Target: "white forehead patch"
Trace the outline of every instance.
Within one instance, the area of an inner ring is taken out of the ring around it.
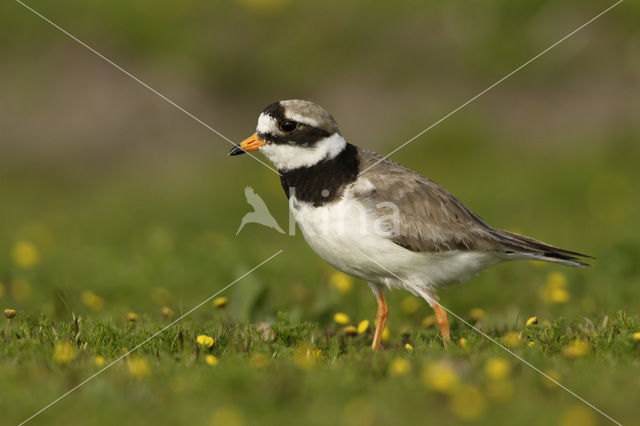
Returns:
[[[276,119],[266,114],[262,113],[259,117],[257,127],[256,129],[258,133],[279,133],[278,124]]]
[[[309,117],[306,117],[292,111],[287,111],[285,108],[285,117],[290,120],[296,121],[296,122],[308,125],[312,127],[319,127],[319,123],[315,120]]]

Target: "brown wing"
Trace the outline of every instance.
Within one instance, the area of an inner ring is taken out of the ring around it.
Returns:
[[[366,170],[361,176],[370,182],[371,186],[362,186],[356,189],[355,193],[359,200],[383,215],[391,215],[395,212],[389,207],[380,207],[380,203],[391,202],[397,206],[399,216],[392,238],[395,243],[415,252],[439,252],[456,250],[469,251],[485,251],[508,254],[524,254],[570,264],[580,264],[574,256],[585,256],[578,253],[560,249],[530,238],[491,227],[448,191],[436,183],[394,162],[362,148],[358,148],[359,169]],[[375,164],[369,171],[365,169]]]

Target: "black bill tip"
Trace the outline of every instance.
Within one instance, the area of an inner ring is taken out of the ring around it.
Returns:
[[[228,153],[228,156],[234,156],[246,153],[246,151],[242,149],[239,145],[235,145]]]

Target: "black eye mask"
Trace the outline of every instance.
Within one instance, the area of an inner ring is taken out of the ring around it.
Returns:
[[[259,131],[258,136],[264,141],[277,144],[284,144],[304,146],[306,147],[315,145],[320,140],[330,136],[330,133],[325,130],[302,124],[299,124],[296,129],[292,133],[282,135],[280,134],[274,134],[270,132],[263,133]]]

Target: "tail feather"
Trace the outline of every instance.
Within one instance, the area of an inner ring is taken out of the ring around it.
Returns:
[[[553,246],[526,236],[503,230],[498,229],[494,229],[495,235],[506,249],[506,253],[527,258],[540,260],[580,267],[590,266],[590,264],[583,262],[583,258],[595,259],[595,257]]]

